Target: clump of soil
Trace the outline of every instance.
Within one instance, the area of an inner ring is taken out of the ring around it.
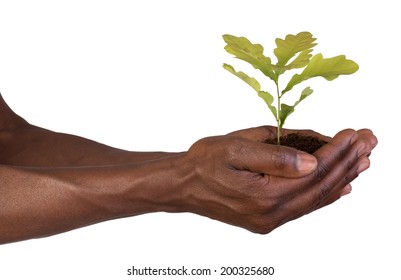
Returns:
[[[293,148],[312,154],[324,145],[328,143],[327,142],[318,138],[311,136],[303,134],[293,133],[281,137],[280,142],[281,145]],[[269,139],[264,141],[264,143],[271,144],[277,144],[277,138],[273,138],[275,139]]]

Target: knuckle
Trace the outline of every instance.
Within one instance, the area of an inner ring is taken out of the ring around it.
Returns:
[[[357,176],[346,174],[347,175],[345,175],[343,180],[345,185],[351,183]]]
[[[329,168],[322,162],[318,165],[317,169],[316,174],[315,176],[318,181],[320,181],[324,179],[327,175],[329,171]]]
[[[328,179],[329,170],[327,166],[325,164],[321,163],[318,167],[314,176],[315,176],[315,180],[318,185],[318,189],[316,193],[315,204],[315,208],[323,202],[329,194],[332,187],[332,181],[329,177]]]
[[[327,198],[329,194],[331,189],[331,185],[329,183],[323,182],[320,188],[320,189],[317,201],[317,205],[320,205],[322,201],[323,201]]]
[[[189,150],[191,153],[198,154],[203,154],[207,151],[207,147],[210,146],[213,139],[212,137],[205,137],[207,138],[203,138],[197,141],[191,146]]]

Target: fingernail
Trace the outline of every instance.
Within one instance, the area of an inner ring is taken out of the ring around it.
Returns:
[[[309,154],[305,153],[299,153],[297,159],[297,166],[298,170],[303,171],[313,171],[317,166],[317,161],[315,157]]]

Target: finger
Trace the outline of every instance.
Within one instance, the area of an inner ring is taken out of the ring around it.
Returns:
[[[324,203],[322,203],[319,207],[315,209],[311,209],[310,213],[316,210],[327,206],[334,203],[335,202],[344,196],[345,196],[351,193],[352,189],[352,185],[350,184],[348,184],[341,188],[340,191],[335,194],[327,198]]]
[[[336,180],[335,178],[341,178],[333,188],[329,188],[326,198],[322,197],[321,203],[323,206],[328,203],[324,201],[330,201],[330,197],[338,195],[345,186],[349,184],[363,172],[368,169],[370,165],[370,159],[366,156],[370,153],[377,143],[374,136],[371,132],[358,132],[358,139],[352,146],[349,152],[346,157],[329,172],[326,177],[322,181],[326,181],[325,185],[326,184],[330,184],[330,182],[333,182],[332,186]],[[324,192],[323,190],[322,196]]]
[[[331,167],[326,171],[325,169],[323,178],[321,174],[316,177],[321,179],[313,187],[308,189],[304,192],[299,194],[292,201],[288,203],[288,211],[293,213],[293,216],[296,218],[332,203],[341,197],[340,195],[345,186],[349,185],[359,174],[368,168],[369,164],[368,158],[365,156],[359,157],[360,152],[365,153],[364,149],[370,150],[373,147],[366,144],[367,140],[371,140],[371,137],[363,137],[352,144],[352,145],[348,152],[339,160],[333,165],[329,163],[325,163]],[[353,142],[353,136],[351,136],[349,144]],[[342,133],[343,134],[347,134],[347,132]],[[344,136],[340,134],[341,138]]]
[[[317,165],[317,161],[315,157],[309,154],[287,147],[262,143],[248,140],[240,138],[240,141],[237,141],[236,144],[231,146],[231,151],[229,152],[231,165],[238,170],[245,170],[272,176],[293,178],[305,176],[314,171]]]
[[[351,184],[347,184],[341,191],[340,194],[340,198],[351,193],[352,191],[352,186]]]
[[[354,130],[345,130],[338,133],[329,143],[325,145],[317,151],[314,155],[318,161],[318,165],[315,171],[311,175],[306,178],[303,178],[298,181],[294,181],[290,184],[283,186],[280,183],[280,179],[271,178],[271,181],[275,181],[270,185],[278,185],[281,187],[275,188],[276,195],[289,197],[296,196],[300,193],[304,192],[308,189],[313,188],[316,183],[325,177],[330,170],[346,153],[350,149],[352,144],[358,136]]]
[[[329,193],[327,198],[322,201],[320,208],[324,207],[332,203],[340,198],[345,195],[350,193],[352,189],[350,183],[351,182],[356,179],[359,175],[360,174],[369,168],[370,164],[370,162],[369,158],[365,157],[360,157],[349,172],[348,172],[346,176],[344,176],[344,179],[339,182],[335,188]]]
[[[366,129],[361,129],[357,131],[359,135],[369,135],[369,136],[371,139],[371,144],[373,148],[377,146],[378,142],[378,140],[376,136],[374,134],[370,129],[368,129],[364,128]]]
[[[357,162],[360,156],[359,151],[364,145],[364,141],[359,138],[359,134],[353,130],[345,130],[337,134],[337,137],[334,137],[333,141],[329,143],[327,148],[317,152],[316,156],[320,161],[315,175],[317,179],[321,179],[317,186],[310,190],[310,194],[311,199],[316,199],[315,206],[317,207],[325,202],[329,197],[334,195],[346,185],[353,181],[358,175]]]
[[[356,156],[351,157],[349,152],[356,140],[358,135],[355,130],[344,130],[336,134],[331,141],[315,153],[318,160],[318,166],[315,172],[305,178],[300,179],[291,184],[281,187],[281,195],[287,197],[287,202],[281,206],[281,219],[286,222],[300,217],[315,210],[320,204],[324,197],[326,198],[331,189],[335,187],[339,181],[343,178],[348,171],[349,161],[356,162]],[[328,177],[328,174],[333,172],[334,168],[335,173]]]
[[[371,130],[367,129],[362,129],[357,131],[360,139],[362,139],[365,144],[365,146],[361,147],[360,155],[364,155],[369,156],[373,149],[377,146],[378,142],[378,140]]]
[[[353,145],[353,149],[351,151],[355,151],[357,162],[348,168],[350,169],[347,173],[340,181],[335,188],[332,189],[328,194],[328,198],[322,202],[322,207],[332,203],[333,198],[339,198],[342,194],[342,189],[351,182],[359,176],[359,175],[370,167],[370,161],[368,156],[377,144],[377,139],[370,130],[365,129],[357,132],[358,134],[358,138],[357,142]]]
[[[325,145],[314,154],[319,162],[317,173],[320,172],[319,177],[324,177],[325,173],[333,166],[346,154],[353,144],[357,141],[358,137],[358,133],[354,130],[350,129],[345,130],[341,131],[334,136],[332,140]]]
[[[319,165],[323,162],[325,167],[315,172],[315,174],[308,176],[311,181],[309,181],[309,187],[302,190],[305,192],[294,191],[292,195],[287,194],[287,203],[282,203],[279,209],[281,224],[293,220],[334,202],[344,195],[350,193],[352,188],[350,184],[358,175],[369,167],[369,160],[364,154],[373,149],[377,143],[373,134],[366,131],[361,131],[357,133],[352,130],[346,130],[337,134],[329,144],[316,153],[320,160]],[[305,181],[306,179],[302,178],[297,181]],[[288,191],[288,187],[284,188]]]
[[[311,208],[310,212],[324,207],[329,205],[333,203],[342,197],[351,193],[352,187],[350,183],[355,179],[363,172],[367,170],[370,166],[370,161],[368,157],[371,152],[376,146],[378,142],[377,139],[370,130],[366,129],[358,130],[358,140],[353,146],[350,152],[351,154],[354,153],[356,160],[355,164],[348,163],[343,166],[352,166],[345,176],[341,179],[337,185],[328,193],[326,198],[319,203],[318,203],[316,208]]]

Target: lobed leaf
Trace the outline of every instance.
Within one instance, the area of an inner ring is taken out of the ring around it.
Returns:
[[[283,126],[288,116],[294,112],[295,108],[300,102],[313,93],[313,91],[310,87],[306,87],[302,92],[299,99],[291,106],[291,105],[284,104],[286,103],[281,104],[281,109],[279,112],[279,117],[281,126]]]
[[[329,58],[323,58],[322,54],[318,54],[313,56],[309,63],[306,67],[301,74],[295,74],[288,83],[286,87],[282,92],[282,96],[286,92],[290,90],[296,85],[302,82],[311,78],[320,76],[330,81],[336,79],[340,75],[346,75],[351,74],[356,72],[359,68],[358,64],[351,60],[346,59],[345,55],[340,55],[335,57]]]
[[[280,127],[284,127],[283,126],[287,118],[290,114],[294,112],[295,106],[291,106],[284,103],[282,103],[281,106],[281,110],[279,110],[279,113]]]
[[[285,66],[285,70],[289,70],[293,69],[302,68],[308,65],[312,56],[311,52],[313,51],[312,49],[308,49],[303,51],[291,62],[291,63]]]
[[[261,91],[260,88],[260,83],[254,78],[249,76],[245,73],[241,71],[236,71],[233,66],[232,66],[228,64],[223,64],[223,68],[225,69],[239,78],[252,87],[265,102],[276,119],[277,117],[277,110],[275,106],[273,105],[274,97],[269,93],[265,91]]]
[[[277,66],[285,66],[296,54],[301,52],[301,54],[296,58],[297,62],[293,64],[294,68],[300,68],[306,66],[309,61],[311,57],[310,53],[311,53],[313,47],[318,44],[313,42],[316,40],[311,33],[307,32],[301,32],[296,35],[287,35],[284,40],[279,38],[275,40],[277,47],[274,51],[274,53],[278,60]]]
[[[238,37],[231,35],[225,34],[227,35],[223,35],[223,38],[226,43],[225,50],[229,53],[233,55],[237,58],[247,62],[251,64],[254,68],[259,70],[266,76],[275,81],[278,80],[274,72],[272,67],[271,60],[269,57],[264,56],[263,52],[264,50],[262,45],[258,44],[252,44],[247,38],[243,37]]]
[[[258,94],[258,96],[262,98],[265,102],[272,113],[275,119],[277,120],[277,108],[273,105],[274,97],[269,93],[265,91],[259,91]]]
[[[294,107],[296,106],[303,100],[307,97],[311,95],[313,92],[313,91],[310,87],[306,87],[301,93],[301,95],[298,101],[295,102]]]
[[[273,70],[275,70],[278,76],[282,74],[287,70],[302,68],[308,65],[312,56],[311,52],[314,50],[310,49],[308,50],[302,51],[292,62],[284,66],[281,66],[273,65]]]
[[[240,71],[238,72],[235,70],[233,66],[227,64],[223,64],[223,68],[225,69],[239,78],[245,82],[252,87],[255,91],[259,93],[261,86],[260,88],[260,83],[254,78],[250,77],[246,74],[245,73]]]

